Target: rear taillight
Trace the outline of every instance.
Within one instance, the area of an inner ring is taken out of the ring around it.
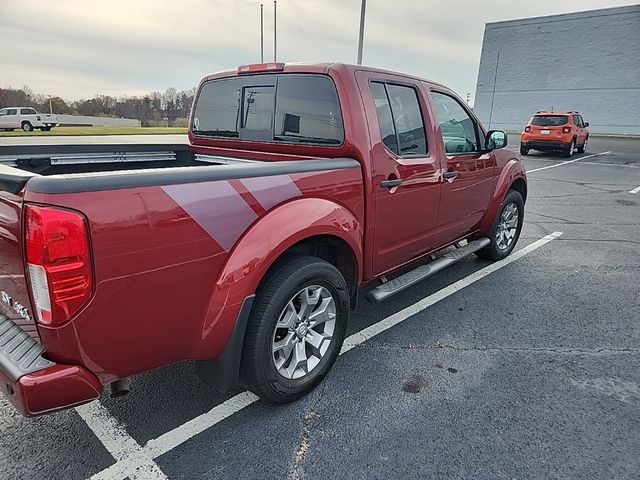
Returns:
[[[30,286],[38,322],[44,325],[58,325],[65,322],[79,311],[92,294],[93,278],[88,233],[84,218],[79,214],[71,211],[52,208],[27,205],[25,209],[26,220],[25,225],[27,267]]]
[[[571,128],[570,126],[566,126],[562,128],[562,133],[571,133]]]
[[[526,126],[524,130],[525,133],[527,133],[531,132],[531,128],[530,126]]]

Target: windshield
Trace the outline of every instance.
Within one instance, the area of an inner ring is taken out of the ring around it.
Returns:
[[[541,126],[558,126],[565,125],[568,121],[566,115],[537,115],[532,118],[531,123],[532,125]]]
[[[238,138],[242,140],[315,144],[340,146],[344,138],[344,130],[340,107],[335,86],[329,77],[322,75],[281,74],[279,75],[253,75],[216,80],[205,83],[201,88],[194,111],[192,131],[199,135],[218,137]]]

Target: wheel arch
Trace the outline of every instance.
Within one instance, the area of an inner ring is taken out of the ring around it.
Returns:
[[[527,185],[523,178],[517,178],[510,186],[508,190],[514,190],[518,192],[522,197],[524,202],[526,203],[527,193]]]
[[[223,351],[244,300],[254,294],[265,277],[278,261],[292,255],[313,255],[326,260],[340,270],[350,287],[352,297],[362,279],[363,265],[362,243],[363,235],[360,223],[348,209],[330,200],[314,198],[301,198],[287,203],[267,213],[248,229],[232,249],[214,287],[208,308],[199,333],[198,358],[214,357]]]

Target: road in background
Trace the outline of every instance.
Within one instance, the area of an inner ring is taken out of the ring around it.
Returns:
[[[612,152],[530,174],[524,227],[518,248],[524,247],[553,232],[562,231],[562,236],[431,306],[341,356],[323,383],[312,393],[291,405],[273,406],[259,400],[182,443],[162,436],[227,401],[233,394],[218,394],[198,380],[187,361],[132,378],[132,394],[116,400],[103,395],[102,406],[142,448],[158,437],[177,446],[154,459],[159,468],[168,479],[232,478],[237,479],[287,478],[292,479],[363,478],[537,479],[541,478],[632,479],[640,472],[640,329],[637,322],[640,317],[640,199],[629,191],[640,185],[640,140],[592,138],[587,153],[573,159],[608,151]],[[31,420],[20,417],[4,399],[0,399],[0,479],[85,479],[117,463],[74,409]],[[362,293],[346,334],[354,334],[479,271],[490,263],[476,258],[468,258],[383,304],[369,304]],[[522,159],[528,171],[567,161],[558,155],[535,153]],[[140,471],[135,478],[164,478],[151,471]],[[113,442],[124,436],[114,428]]]
[[[141,143],[157,144],[160,143],[175,144],[188,143],[188,139],[186,134],[165,134],[159,135],[147,134],[145,135],[120,135],[52,136],[0,136],[0,146],[5,145],[30,145],[93,144],[106,143],[104,144]]]

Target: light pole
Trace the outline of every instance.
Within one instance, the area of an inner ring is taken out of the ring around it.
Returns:
[[[360,65],[362,64],[363,47],[364,35],[365,13],[366,9],[366,0],[362,0],[361,7],[360,25],[359,34],[358,52],[357,57],[357,64]]]
[[[260,60],[262,64],[264,61],[264,18],[263,11],[264,7],[263,4],[260,4]]]
[[[277,60],[277,29],[276,31],[277,23],[277,2],[278,1],[274,0],[274,62],[278,61]]]

